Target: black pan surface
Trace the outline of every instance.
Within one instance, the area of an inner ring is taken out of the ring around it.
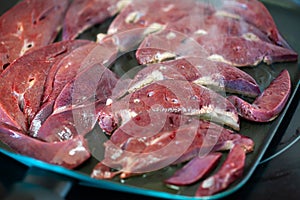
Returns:
[[[85,185],[133,193],[170,199],[201,199],[193,196],[200,183],[191,186],[174,189],[165,186],[162,181],[172,175],[178,167],[167,167],[155,172],[150,173],[145,176],[132,177],[126,180],[113,179],[109,181],[92,179],[89,175],[92,169],[99,160],[92,158],[76,170],[71,170],[41,162],[31,158],[13,153],[6,145],[0,142],[0,152],[10,156],[19,161],[31,167],[36,167],[62,174],[75,179]],[[288,69],[291,76],[292,84],[292,94],[283,112],[273,121],[269,123],[253,123],[241,120],[241,133],[252,138],[255,143],[255,148],[253,152],[247,155],[245,168],[243,176],[235,182],[226,190],[210,197],[212,199],[218,199],[226,196],[237,190],[246,183],[254,171],[273,138],[275,134],[283,133],[284,131],[280,129],[284,123],[289,122],[284,116],[289,112],[294,111],[288,110],[297,91],[299,86],[300,68],[300,63],[292,62],[294,63],[278,63],[269,66],[262,64],[256,67],[242,68],[247,72],[254,77],[262,89],[268,86],[271,81],[276,77],[282,69]],[[300,28],[299,24],[300,16],[300,6],[294,1],[289,1],[285,4],[278,4],[276,0],[267,0],[263,1],[272,15],[277,25],[279,30],[282,35],[296,52],[300,52],[300,43],[299,36]],[[91,39],[100,31],[104,31],[106,26],[110,21],[101,26],[96,26],[83,33],[79,38]],[[103,134],[99,134],[100,129],[96,127],[88,136],[88,140],[92,142],[95,141],[99,142],[105,140]],[[1,1],[0,13],[2,13],[17,1]],[[114,70],[119,71],[119,69]],[[224,160],[225,156],[222,159]]]

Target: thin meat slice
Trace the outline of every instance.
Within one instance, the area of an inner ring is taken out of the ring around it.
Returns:
[[[253,151],[254,144],[252,140],[223,127],[207,121],[192,119],[186,121],[184,116],[176,122],[173,126],[166,121],[165,125],[156,129],[162,125],[158,122],[145,125],[140,127],[136,124],[128,122],[124,125],[120,127],[112,134],[111,139],[104,143],[105,149],[105,153],[104,158],[101,162],[100,169],[96,165],[93,171],[96,173],[101,171],[96,178],[102,179],[105,174],[101,166],[106,165],[110,173],[112,169],[119,172],[121,178],[127,178],[131,176],[156,170],[171,164],[179,164],[190,160],[198,156],[205,156],[212,152],[232,149],[236,145],[240,145],[245,151],[249,152]],[[153,132],[149,127],[153,127]],[[136,131],[140,129],[145,131]]]
[[[66,85],[68,85],[69,89],[76,76],[80,74],[82,71],[86,70],[96,64],[109,66],[116,59],[118,52],[118,47],[109,41],[101,44],[95,42],[91,42],[83,46],[76,49],[66,56],[61,60],[53,65],[49,71],[45,85],[45,89],[43,94],[42,105],[39,111],[35,116],[31,123],[30,130],[31,134],[36,134],[42,124],[53,111],[55,102],[57,98],[60,94]],[[87,77],[87,82],[89,79]],[[67,89],[65,89],[65,94]],[[71,98],[67,97],[69,100]],[[95,75],[92,76],[95,78]]]
[[[200,15],[197,13],[181,18],[180,20],[168,23],[165,29],[180,32],[184,34],[193,38],[214,38],[228,36],[249,37],[271,43],[273,42],[268,38],[266,34],[254,26],[246,22],[242,19],[238,19],[221,15],[216,12],[210,15]]]
[[[224,62],[239,67],[256,66],[262,62],[263,62],[269,65],[273,63],[282,62],[294,62],[298,60],[298,55],[295,51],[285,48],[266,42],[250,38],[237,37],[233,36],[231,37],[222,37],[214,39],[208,40],[197,40],[206,51],[210,53],[209,59]]]
[[[202,47],[196,40],[189,36],[180,32],[167,29],[165,29],[155,34],[151,34],[146,37],[139,46],[136,52],[136,58],[139,64],[159,63],[165,61],[174,59],[183,56],[192,56],[202,58],[206,58],[210,56],[209,52]]]
[[[182,114],[182,115],[198,117],[226,125],[236,130],[239,130],[239,118],[234,106],[225,98],[219,94],[203,86],[180,80],[163,80],[161,81],[157,81],[132,93],[127,95],[119,100],[112,100],[112,103],[106,106],[104,110],[100,112],[99,119],[100,126],[105,132],[113,130],[113,127],[110,128],[111,124],[117,126],[123,124],[130,119],[146,111],[150,116],[162,115],[166,115],[169,113]],[[180,90],[178,90],[178,85],[180,85]]]
[[[50,143],[40,141],[27,135],[23,132],[13,127],[3,123],[0,123],[0,139],[3,143],[7,145],[13,150],[17,153],[37,159],[48,163],[65,167],[70,169],[74,169],[90,158],[90,153],[88,148],[87,143],[83,137],[79,135],[70,140],[62,142]]]
[[[94,25],[99,24],[112,17],[119,12],[122,7],[121,3],[118,4],[119,0],[74,0],[71,4],[67,11],[64,21],[62,40],[71,40],[75,39],[81,33]]]
[[[218,172],[210,177],[209,177],[203,181],[197,190],[195,194],[195,196],[210,196],[214,194],[224,190],[230,186],[230,184],[231,184],[243,175],[244,168],[246,156],[244,149],[238,145],[235,145],[230,151],[225,161]]]
[[[163,0],[165,1],[157,0],[142,0],[144,1],[136,0],[132,0],[130,4],[123,9],[117,16],[110,25],[108,30],[108,34],[111,34],[119,32],[126,31],[138,28],[145,28],[153,24],[159,24],[166,25],[171,22],[174,22],[180,19],[193,13],[208,15],[214,10],[210,5],[203,3],[199,1],[189,0],[185,1],[177,0]],[[156,14],[160,12],[162,14]]]
[[[239,69],[235,67],[222,62],[211,61],[207,59],[203,59],[195,57],[184,57],[178,59],[156,64],[149,64],[138,72],[130,83],[128,87],[128,91],[129,93],[133,92],[154,82],[160,80],[170,79],[175,80],[184,80],[205,86],[210,88],[216,91],[234,93],[240,94],[251,97],[255,97],[260,94],[260,90],[258,85],[254,79],[250,75]]]
[[[185,163],[184,167],[175,172],[171,177],[163,181],[167,184],[182,186],[185,185],[189,185],[196,182],[202,178],[210,172],[217,164],[222,155],[221,153],[212,153],[203,157],[197,156],[190,161],[186,164]]]
[[[226,0],[222,2],[222,3],[220,15],[225,15],[238,18],[241,18],[251,24],[255,26],[264,32],[275,44],[285,46],[283,47],[289,48],[289,46],[286,41],[282,38],[272,17],[269,11],[261,1],[255,0]],[[230,12],[227,15],[226,12]],[[236,16],[232,16],[233,13]],[[226,11],[225,13],[221,11]]]
[[[286,104],[291,92],[291,82],[289,73],[285,68],[270,84],[262,93],[261,95],[257,97],[255,101],[251,104],[240,98],[236,96],[228,96],[228,100],[232,102],[238,110],[240,116],[248,120],[258,122],[266,122],[274,120],[282,110]]]
[[[1,95],[0,100],[0,117],[2,121],[16,127],[21,130],[27,131],[29,125],[37,112],[39,111],[45,86],[44,86],[47,76],[47,74],[54,63],[60,60],[75,49],[83,45],[87,44],[87,40],[78,40],[76,41],[70,41],[58,42],[41,48],[26,54],[16,60],[1,74],[0,81],[0,91]]]
[[[25,53],[52,43],[56,37],[62,25],[64,16],[68,6],[68,0],[49,0],[45,1],[35,0],[24,0],[15,5],[0,17],[0,73],[11,63],[16,59],[20,57]]]
[[[98,118],[96,108],[100,105],[105,105],[107,99],[111,97],[113,89],[118,81],[118,77],[109,69],[100,64],[96,64],[90,67],[89,67],[82,71],[63,87],[57,98],[50,102],[45,104],[44,105],[35,117],[30,126],[30,135],[46,141],[58,141],[67,139],[78,134],[84,135],[92,130]],[[56,124],[55,128],[51,129],[52,125]],[[64,135],[70,135],[67,137]]]
[[[204,36],[193,38],[185,36],[180,33],[169,30],[165,30],[156,34],[152,34],[145,38],[139,47],[136,53],[136,58],[140,64],[144,64],[161,62],[183,56],[195,56],[203,58],[207,58],[214,61],[224,62],[231,65],[239,67],[251,66],[255,66],[262,62],[269,64],[277,62],[293,62],[298,60],[298,54],[292,50],[288,49],[250,37],[226,36],[218,37],[216,38],[212,36]]]
[[[61,112],[53,113],[47,117],[43,123],[38,125],[40,128],[35,132],[30,132],[30,135],[33,137],[46,142],[60,142],[70,140],[77,137],[78,135],[85,136],[94,128],[98,118],[97,114],[99,110],[104,106],[102,103],[96,102],[80,107],[67,109]]]
[[[60,93],[56,99],[54,105],[53,110],[57,113],[69,108],[80,106],[91,103],[95,102],[99,102],[105,104],[107,99],[111,98],[112,92],[114,88],[117,83],[118,79],[117,75],[108,68],[100,64],[96,64],[87,68],[81,72],[71,81],[67,84],[65,86]]]

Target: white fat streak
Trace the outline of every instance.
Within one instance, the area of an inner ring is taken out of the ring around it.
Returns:
[[[149,26],[148,26],[144,32],[144,35],[149,35],[149,34],[157,32],[165,28],[165,25],[158,23],[153,23]]]
[[[240,16],[223,10],[218,10],[215,14],[215,15],[220,16],[227,17],[239,20],[242,18]]]
[[[115,6],[109,8],[109,10],[111,14],[112,15],[116,14],[120,12],[122,10],[128,5],[133,2],[131,1],[133,0],[119,0]]]
[[[110,98],[109,97],[106,101],[106,106],[108,106],[112,104],[113,102],[114,101]]]
[[[221,62],[232,65],[233,63],[225,59],[224,58],[224,57],[218,54],[214,54],[210,56],[206,59],[217,62]]]
[[[160,62],[164,61],[168,59],[172,59],[176,57],[177,56],[173,53],[169,52],[165,52],[163,53],[157,53],[155,56],[154,61],[156,62]]]
[[[214,80],[213,80],[211,76],[205,76],[198,78],[199,79],[192,81],[196,84],[201,85],[210,85],[219,86],[219,82],[218,82]]]
[[[119,115],[120,115],[122,120],[122,124],[125,124],[126,123],[133,118],[137,116],[137,113],[133,111],[127,109],[125,110],[121,110],[119,111]]]
[[[53,114],[56,114],[64,111],[70,107],[68,106],[63,106],[59,107],[53,111]]]
[[[36,137],[37,137],[38,132],[41,127],[41,125],[42,125],[40,120],[34,120],[33,119],[32,124],[33,130],[32,128],[33,135],[31,136]]]
[[[163,8],[162,7],[163,12],[168,12],[176,6],[173,4],[169,4],[169,5]]]
[[[190,112],[184,114],[188,115],[201,116],[205,118],[206,115],[208,118],[212,118],[215,122],[221,123],[227,125],[236,130],[240,130],[238,129],[240,128],[238,123],[239,119],[237,114],[233,111],[225,111],[225,108],[219,107],[215,107],[214,105],[210,104],[208,106],[204,106],[200,109],[191,109]]]
[[[215,178],[211,177],[209,178],[208,178],[202,182],[202,188],[209,188],[213,186],[214,184],[214,179]]]
[[[137,11],[132,11],[134,12],[129,13],[125,19],[125,22],[128,23],[135,23],[140,19],[141,15],[141,13]]]
[[[168,33],[166,37],[168,40],[172,40],[172,39],[176,38],[176,34],[173,32],[169,32],[171,33]]]
[[[69,151],[69,155],[72,156],[73,156],[78,152],[82,152],[86,151],[86,149],[83,145],[82,141],[79,140],[77,143],[77,144],[76,148],[73,149]]]
[[[242,35],[243,38],[250,41],[260,41],[260,38],[254,34],[249,32],[250,33],[246,33]]]
[[[197,29],[199,30],[195,31],[195,34],[198,35],[207,35],[208,33],[206,30],[202,29]]]
[[[164,79],[163,75],[160,71],[156,70],[155,70],[140,81],[136,83],[131,87],[128,90],[129,93],[131,93],[155,81],[162,80]]]
[[[97,43],[102,43],[104,38],[108,35],[103,33],[102,33],[99,33],[98,35],[97,33],[96,40]]]

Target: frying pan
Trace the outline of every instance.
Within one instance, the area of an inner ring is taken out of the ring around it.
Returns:
[[[155,197],[170,199],[202,199],[193,195],[200,184],[196,184],[188,187],[182,187],[176,190],[165,186],[162,181],[173,174],[177,168],[169,167],[153,172],[145,177],[141,176],[133,177],[123,182],[118,179],[108,180],[97,180],[90,177],[91,170],[99,160],[92,158],[75,170],[69,170],[60,166],[56,166],[25,156],[14,153],[9,147],[0,142],[0,152],[30,167],[34,171],[45,171],[60,176],[62,180],[72,183],[74,181],[87,186],[112,190]],[[294,108],[299,101],[299,90],[300,64],[295,62],[290,63],[277,63],[269,66],[262,64],[253,68],[242,68],[248,73],[254,77],[262,89],[268,86],[272,79],[283,69],[288,69],[291,76],[292,86],[292,93],[286,106],[282,112],[274,121],[267,123],[254,123],[242,120],[241,123],[241,133],[252,138],[255,143],[255,148],[253,152],[247,155],[245,169],[242,177],[233,183],[229,188],[222,192],[211,196],[210,199],[219,199],[229,195],[237,190],[245,184],[261,161],[273,138],[283,133],[289,121],[288,117],[294,112]],[[274,19],[280,32],[290,45],[296,52],[300,52],[300,42],[298,34],[300,30],[299,22],[300,18],[300,2],[296,0],[281,1],[271,0],[263,0]],[[79,37],[84,39],[95,38],[95,33],[105,30],[105,25],[94,27],[84,33]],[[0,13],[2,13],[18,1],[1,1]],[[100,129],[96,127],[88,136],[88,140],[92,141],[96,136]],[[66,183],[65,188],[70,187]],[[45,179],[50,178],[45,175]]]

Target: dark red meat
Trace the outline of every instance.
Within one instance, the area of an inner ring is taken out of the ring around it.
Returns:
[[[69,109],[56,113],[54,113],[47,117],[44,122],[40,122],[42,123],[34,126],[40,128],[34,132],[31,132],[31,136],[40,140],[47,142],[60,142],[73,139],[79,135],[83,137],[87,135],[94,128],[98,118],[97,114],[100,108],[104,106],[102,105],[104,104],[97,102],[77,108]],[[37,124],[37,121],[33,122]]]
[[[213,91],[205,87],[181,80],[163,80],[161,81],[157,81],[143,88],[125,96],[125,97],[117,101],[115,101],[100,112],[100,121],[99,123],[101,127],[105,132],[110,133],[114,128],[109,126],[123,124],[131,118],[136,116],[145,111],[148,112],[149,116],[155,118],[156,115],[162,115],[164,116],[170,113],[182,114],[188,116],[194,116],[214,121],[231,127],[236,130],[239,130],[239,120],[235,109],[231,103],[227,101],[227,99]],[[178,91],[178,85],[182,88]]]
[[[206,15],[212,13],[213,9],[207,4],[205,4],[199,1],[189,0],[185,1],[177,0],[163,0],[165,1],[157,0],[142,0],[144,1],[137,0],[133,0],[130,4],[123,9],[120,13],[113,21],[110,25],[108,30],[108,34],[112,34],[118,32],[127,31],[132,29],[141,28],[145,28],[157,23],[159,24],[166,25],[171,22],[175,22],[183,17],[188,16],[194,13]],[[162,13],[164,14],[157,14]]]
[[[37,112],[39,111],[45,86],[44,86],[47,76],[47,74],[54,63],[59,61],[73,50],[88,43],[84,40],[77,40],[75,41],[71,41],[59,42],[36,50],[26,54],[15,61],[1,74],[0,81],[0,91],[1,95],[0,100],[0,115],[1,121],[16,127],[21,130],[27,131],[29,125]]]
[[[171,164],[176,164],[188,161],[196,156],[204,156],[213,151],[222,151],[231,149],[234,145],[238,144],[242,146],[245,151],[249,152],[253,151],[254,144],[252,140],[210,122],[193,119],[186,121],[184,116],[177,122],[173,123],[173,127],[168,123],[162,124],[158,122],[152,122],[147,125],[138,127],[132,120],[132,123],[127,122],[126,124],[116,130],[108,141],[104,143],[105,147],[105,156],[101,163],[106,166],[109,166],[109,171],[113,168],[121,173],[121,178],[125,178],[134,175],[156,170]],[[93,171],[94,177],[98,170],[102,171],[97,178],[103,178],[100,174],[104,175],[103,168],[99,169],[96,166]],[[137,132],[139,128],[145,130]],[[152,132],[150,127],[153,127]]]
[[[50,143],[40,141],[27,135],[23,132],[13,127],[3,123],[0,123],[0,140],[4,143],[8,145],[11,149],[18,153],[44,161],[51,164],[62,166],[68,168],[73,169],[77,167],[90,158],[90,153],[86,142],[84,138],[79,135],[67,141],[62,142]]]
[[[210,177],[209,177],[203,181],[198,189],[195,194],[195,196],[210,196],[223,190],[227,188],[233,182],[242,176],[244,169],[245,162],[246,156],[244,149],[238,145],[235,145],[230,151],[225,161],[222,165],[219,171]]]
[[[289,47],[285,40],[282,38],[272,17],[268,10],[263,3],[257,0],[225,0],[222,5],[221,8],[223,10],[236,15],[236,17],[241,18],[247,22],[255,26],[261,30],[275,43],[279,45],[282,45],[286,47]]]
[[[56,37],[62,25],[65,12],[68,6],[68,0],[49,0],[45,1],[37,0],[25,0],[20,2],[10,9],[0,17],[0,73],[12,62],[27,52],[52,43]]]
[[[185,57],[178,59],[157,64],[149,64],[144,68],[137,73],[134,78],[130,83],[128,90],[130,93],[154,82],[160,80],[170,79],[175,80],[184,80],[208,87],[214,90],[221,92],[228,92],[233,93],[242,94],[246,96],[255,97],[259,95],[260,91],[259,87],[254,79],[250,75],[239,69],[235,67],[222,62],[217,62],[211,61],[207,59],[203,59],[195,57]]]
[[[180,32],[188,36],[196,39],[200,38],[204,40],[206,39],[213,38],[228,36],[249,37],[271,43],[271,40],[267,36],[267,35],[260,30],[254,26],[242,20],[238,20],[238,19],[220,15],[216,11],[216,13],[210,15],[204,16],[197,13],[192,15],[187,16],[175,22],[168,23],[165,30],[170,30]]]
[[[35,116],[31,124],[30,130],[31,134],[36,134],[41,125],[53,111],[65,106],[72,106],[71,97],[67,95],[75,95],[72,89],[76,76],[81,77],[82,82],[84,82],[83,86],[88,84],[90,79],[89,74],[89,68],[94,68],[94,73],[97,68],[94,64],[98,64],[99,71],[92,75],[92,76],[96,82],[98,77],[94,77],[102,70],[105,75],[107,75],[107,83],[113,83],[108,80],[116,81],[116,77],[110,70],[102,65],[109,65],[116,59],[118,52],[117,47],[109,41],[107,42],[100,44],[93,42],[78,48],[73,51],[58,62],[53,65],[48,74],[43,95],[42,105],[40,110]],[[104,91],[99,93],[98,96],[105,91],[110,93],[106,93],[106,96],[100,97],[103,99],[108,97],[111,92],[113,85],[108,85]],[[89,87],[96,89],[97,86],[104,81],[106,77],[99,78],[99,84]],[[83,80],[84,76],[87,80]],[[87,71],[84,74],[83,71]]]
[[[202,178],[210,172],[217,164],[222,155],[221,153],[212,153],[203,157],[197,156],[190,161],[182,168],[175,172],[176,173],[169,178],[164,181],[167,184],[182,186],[185,185],[189,185],[196,182],[200,179]]]
[[[58,96],[55,102],[54,107],[54,111],[58,112],[63,109],[70,108],[73,106],[78,106],[83,105],[90,102],[100,102],[105,104],[107,99],[111,97],[114,88],[118,80],[118,78],[115,73],[114,73],[109,69],[100,64],[96,64],[81,72],[70,82],[63,88],[61,92]]]
[[[115,15],[120,9],[117,4],[119,0],[73,0],[67,12],[64,20],[63,33],[63,40],[70,40],[75,39],[81,33],[94,25],[99,24],[103,22],[107,19]]]
[[[291,92],[291,82],[289,72],[285,69],[277,76],[263,92],[259,97],[257,97],[255,101],[251,104],[236,96],[231,96],[227,98],[235,105],[238,110],[239,114],[244,118],[252,121],[259,122],[266,122],[274,120],[282,110],[286,104]]]
[[[136,53],[136,56],[140,64],[160,62],[182,56],[195,56],[203,58],[207,58],[211,60],[223,62],[239,67],[248,66],[255,66],[262,62],[269,64],[277,62],[297,61],[298,57],[298,54],[292,50],[271,44],[260,40],[250,39],[234,36],[227,36],[214,38],[212,37],[209,38],[201,37],[196,38],[197,42],[192,39],[177,33],[174,35],[174,31],[165,30],[157,34],[146,37],[139,47]],[[171,33],[174,37],[168,37]]]

